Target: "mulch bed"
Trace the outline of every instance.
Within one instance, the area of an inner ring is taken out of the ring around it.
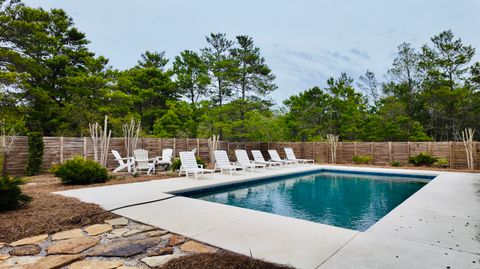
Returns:
[[[106,220],[119,216],[106,211],[97,205],[88,203],[81,202],[76,199],[53,194],[51,192],[74,189],[146,181],[157,179],[168,178],[169,176],[165,175],[145,176],[136,178],[124,175],[119,176],[102,184],[67,186],[62,184],[59,179],[49,174],[27,178],[27,183],[22,186],[22,191],[26,194],[32,197],[32,201],[21,208],[16,210],[0,213],[0,242],[12,242],[26,237],[33,236],[45,233],[52,233],[92,224],[102,223]]]
[[[280,265],[253,259],[249,257],[234,253],[225,251],[215,253],[209,253],[183,256],[172,260],[160,268],[163,269],[183,269],[187,268],[204,269],[282,269],[293,268],[284,265]]]

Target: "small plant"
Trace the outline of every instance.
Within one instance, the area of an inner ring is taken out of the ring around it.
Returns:
[[[373,160],[373,157],[371,156],[367,156],[357,155],[359,156],[354,156],[352,157],[352,161],[356,164],[367,164]]]
[[[432,156],[427,153],[423,153],[423,152],[415,156],[409,158],[409,163],[410,163],[416,166],[431,166],[438,160],[437,158]]]
[[[172,171],[176,171],[180,169],[181,163],[181,162],[180,158],[173,158],[172,160],[172,164],[170,168]],[[196,161],[198,165],[205,165],[205,164],[204,160],[198,157],[196,157]]]
[[[437,168],[445,168],[449,166],[449,161],[446,159],[438,159],[437,161],[433,163],[433,166]]]
[[[18,177],[13,178],[7,175],[0,176],[0,212],[17,209],[20,206],[27,202],[31,201],[31,197],[28,196],[22,193],[20,186],[24,183],[23,179]]]
[[[39,132],[32,132],[28,134],[28,158],[26,170],[26,174],[29,176],[37,175],[41,172],[43,157],[44,149],[43,134]]]
[[[390,166],[395,167],[400,167],[401,165],[402,164],[398,161],[394,161],[396,160],[392,161],[388,164],[390,164]]]
[[[136,172],[135,172],[131,175],[135,178],[136,178],[140,177],[140,173]]]
[[[54,174],[55,176],[59,177],[64,184],[77,184],[81,185],[86,184],[101,183],[105,182],[108,178],[108,173],[107,169],[103,167],[95,161],[91,160],[84,159],[83,157],[78,156],[71,160],[68,160],[63,164],[59,166],[55,169]]]

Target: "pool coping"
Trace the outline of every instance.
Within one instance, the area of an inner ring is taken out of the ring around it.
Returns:
[[[444,191],[443,185],[449,185],[452,178],[457,178],[457,185],[468,185],[470,181],[480,184],[480,175],[452,172],[343,166],[315,165],[305,165],[278,169],[270,169],[263,173],[228,176],[215,175],[212,180],[206,175],[200,180],[177,178],[57,192],[59,194],[98,204],[106,209],[129,218],[166,229],[218,247],[248,255],[252,253],[254,257],[291,265],[301,268],[332,268],[345,266],[345,261],[352,260],[357,268],[370,265],[372,261],[359,261],[354,247],[353,256],[349,247],[367,241],[381,245],[388,241],[390,245],[382,246],[379,250],[398,247],[405,244],[414,249],[437,252],[450,251],[449,260],[456,256],[467,256],[474,259],[479,259],[480,251],[477,244],[470,242],[458,244],[455,240],[437,243],[432,241],[438,232],[430,237],[416,234],[413,228],[406,232],[398,232],[398,222],[405,219],[410,228],[418,218],[418,210],[410,210],[420,206],[420,214],[424,214],[421,207],[432,196],[432,204],[428,204],[430,211],[438,215],[439,219],[434,223],[445,226],[445,217],[440,222],[440,216],[451,214],[445,212],[445,204],[439,203],[433,195],[437,190]],[[263,212],[177,196],[175,193],[228,185],[232,183],[245,183],[275,176],[283,176],[305,171],[313,171],[321,169],[375,173],[396,173],[414,175],[438,175],[432,181],[407,199],[364,232],[360,232],[318,223],[281,216]],[[476,203],[468,205],[463,200],[459,201],[459,208],[470,208],[475,222],[480,216],[473,211],[480,205],[478,198]],[[391,261],[390,252],[382,255],[388,267],[397,260]],[[430,262],[452,263],[440,255]],[[467,236],[477,236],[468,230],[462,240],[467,241]],[[100,195],[106,191],[110,192],[110,200]],[[470,193],[467,188],[461,188],[457,191]],[[455,223],[455,229],[461,229],[459,223]],[[426,232],[421,226],[418,231]],[[452,212],[457,212],[458,208],[454,207]],[[427,187],[435,182],[434,187]],[[462,192],[454,195],[462,196]]]

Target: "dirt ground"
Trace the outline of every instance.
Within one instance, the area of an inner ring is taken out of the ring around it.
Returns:
[[[0,242],[12,242],[27,237],[47,233],[52,233],[92,224],[102,223],[107,219],[115,218],[117,215],[106,211],[94,204],[85,203],[73,198],[69,198],[53,194],[50,192],[73,189],[137,182],[168,178],[171,176],[161,174],[149,176],[134,177],[125,175],[117,175],[115,179],[111,179],[105,183],[99,184],[70,186],[62,184],[59,179],[50,174],[36,176],[27,178],[26,184],[22,186],[22,191],[26,194],[32,197],[32,201],[19,209],[0,213]]]

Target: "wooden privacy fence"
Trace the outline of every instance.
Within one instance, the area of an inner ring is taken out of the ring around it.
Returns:
[[[403,165],[407,165],[409,157],[424,152],[428,153],[436,157],[446,159],[449,163],[450,168],[461,169],[467,169],[467,160],[465,150],[462,142],[338,142],[336,164],[352,164],[352,156],[359,155],[373,156],[373,165],[385,165],[392,161],[398,161]],[[314,159],[318,163],[331,163],[331,155],[328,143],[324,142],[237,142],[219,141],[219,148],[227,151],[233,162],[235,158],[234,149],[246,149],[250,155],[250,150],[261,150],[265,157],[268,158],[268,149],[276,149],[281,157],[285,157],[284,147],[291,147],[294,151],[297,158],[307,158]],[[43,160],[43,168],[46,172],[54,163],[60,163],[79,155],[93,160],[93,146],[91,137],[43,137],[45,146]],[[208,139],[182,138],[140,138],[136,147],[148,150],[150,157],[160,156],[163,148],[172,148],[176,157],[180,151],[197,149],[197,156],[210,163]],[[13,175],[24,175],[28,154],[28,137],[16,137],[15,144],[6,161],[7,171]],[[118,150],[123,157],[126,153],[124,138],[111,138],[108,160],[108,168],[114,169],[117,164],[111,152],[112,149]],[[474,157],[475,169],[480,169],[480,146],[479,142],[474,142]]]

